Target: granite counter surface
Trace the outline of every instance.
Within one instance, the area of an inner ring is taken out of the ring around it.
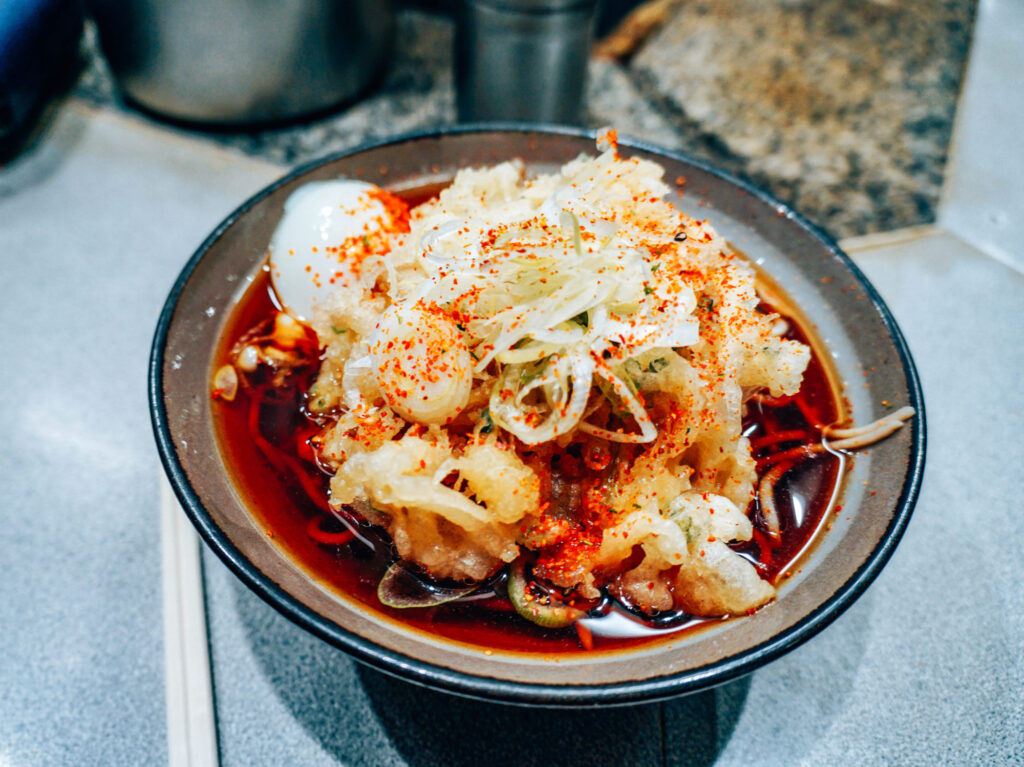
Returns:
[[[852,4],[841,0],[703,1],[677,4],[670,18],[625,61],[592,60],[587,93],[587,124],[592,127],[611,125],[627,136],[697,155],[759,184],[839,238],[934,221],[975,9],[975,0],[876,0]],[[267,160],[291,166],[368,141],[455,123],[455,96],[452,71],[453,23],[445,17],[412,10],[399,12],[393,63],[380,87],[355,103],[325,117],[291,127],[249,132],[189,132]],[[118,96],[91,34],[86,39],[87,66],[76,92],[98,104],[117,103]]]

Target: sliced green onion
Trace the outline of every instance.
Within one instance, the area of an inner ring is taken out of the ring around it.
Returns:
[[[577,256],[582,255],[582,242],[579,218],[570,211],[563,210],[560,216],[559,226],[571,228],[574,248]]]
[[[473,592],[479,587],[479,583],[447,587],[427,582],[408,569],[403,562],[399,561],[390,566],[379,583],[377,591],[378,598],[384,605],[398,609],[421,608],[436,606],[454,601]]]
[[[488,408],[485,408],[481,413],[480,420],[482,423],[480,430],[481,433],[487,434],[493,431],[494,425],[490,412]]]
[[[562,628],[570,625],[586,615],[584,611],[565,605],[549,594],[544,597],[548,603],[544,604],[541,598],[528,599],[528,586],[525,576],[525,565],[520,557],[510,567],[507,589],[510,601],[517,612],[529,621],[546,628]]]

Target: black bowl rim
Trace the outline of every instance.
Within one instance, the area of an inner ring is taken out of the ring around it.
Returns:
[[[282,185],[325,164],[372,149],[411,141],[472,133],[503,132],[538,133],[595,139],[598,131],[551,125],[512,123],[478,123],[411,132],[380,141],[370,141],[299,166],[248,199],[234,211],[205,239],[181,271],[161,311],[151,350],[148,381],[151,420],[161,460],[177,497],[201,536],[235,575],[261,598],[293,622],[373,668],[414,683],[485,701],[556,707],[581,707],[623,705],[662,700],[714,687],[740,677],[798,647],[833,622],[869,587],[892,555],[904,533],[918,497],[925,464],[926,422],[923,393],[913,359],[898,325],[876,289],[829,234],[757,186],[686,153],[628,139],[620,140],[620,146],[678,160],[719,178],[770,205],[816,239],[851,272],[878,311],[898,353],[903,368],[910,401],[917,414],[912,421],[912,453],[894,515],[880,541],[860,568],[817,610],[761,644],[711,665],[651,679],[594,685],[566,685],[519,682],[472,675],[399,654],[345,630],[299,602],[259,571],[215,524],[188,480],[171,440],[163,394],[164,349],[177,302],[191,274],[208,249],[239,217]]]

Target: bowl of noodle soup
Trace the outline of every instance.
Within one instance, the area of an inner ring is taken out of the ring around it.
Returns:
[[[910,353],[889,311],[865,278],[829,237],[765,193],[686,155],[563,129],[480,127],[413,135],[343,153],[300,168],[248,200],[212,233],[181,272],[159,321],[151,358],[150,401],[158,448],[175,491],[201,536],[247,586],[296,623],[367,664],[423,685],[484,699],[560,706],[631,703],[697,691],[743,675],[804,642],[841,614],[877,576],[906,528],[918,492],[924,460],[924,404]],[[309,190],[326,190],[339,179],[358,180],[397,228],[381,247],[372,232],[354,240],[362,270],[308,313],[279,299],[282,223]],[[616,176],[590,208],[566,192],[603,175]],[[489,204],[487,229],[473,225],[477,194]],[[427,376],[401,359],[433,360]]]

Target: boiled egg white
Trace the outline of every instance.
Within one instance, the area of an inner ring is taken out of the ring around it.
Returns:
[[[366,236],[397,230],[396,213],[381,201],[382,190],[372,184],[350,180],[310,182],[292,193],[285,203],[283,217],[274,233],[270,245],[270,269],[273,288],[284,309],[299,320],[310,321],[314,304],[324,300],[335,285],[355,282],[357,275],[358,251],[365,248]]]

